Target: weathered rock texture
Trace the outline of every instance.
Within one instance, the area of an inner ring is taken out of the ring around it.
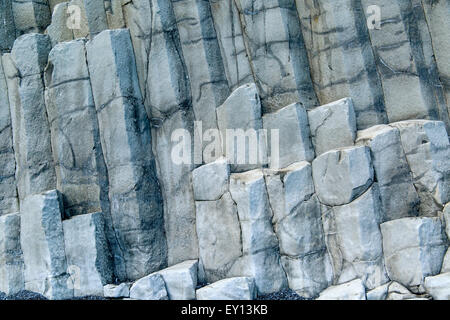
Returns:
[[[76,0],[2,0],[0,10],[0,292],[11,294],[27,289],[56,300],[96,294],[114,299],[248,299],[290,288],[305,298],[334,299],[449,299],[450,154],[449,132],[450,72],[450,2],[443,0]]]

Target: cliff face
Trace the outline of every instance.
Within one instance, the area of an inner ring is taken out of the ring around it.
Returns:
[[[12,294],[25,289],[56,299],[88,295],[158,299],[196,298],[196,283],[215,283],[197,291],[197,298],[252,298],[290,288],[307,297],[340,298],[393,298],[394,292],[407,299],[426,292],[436,298],[449,298],[450,256],[448,249],[450,202],[450,55],[450,2],[446,0],[76,0],[4,1],[0,6],[0,292]],[[243,148],[229,154],[228,147],[240,138],[227,136],[227,130],[245,130]],[[139,280],[132,286],[102,286]],[[240,163],[240,150],[248,156]]]

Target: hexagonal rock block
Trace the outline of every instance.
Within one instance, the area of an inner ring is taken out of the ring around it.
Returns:
[[[338,148],[353,146],[356,135],[356,122],[352,99],[346,98],[313,109],[313,110],[308,111],[308,116],[311,135],[316,155],[316,157],[330,150]]]
[[[130,291],[130,298],[137,300],[168,300],[168,295],[163,277],[159,274],[155,273],[147,276],[138,280],[131,286]]]
[[[262,170],[255,170],[239,174],[232,174],[230,178],[230,193],[237,206],[241,230],[243,257],[236,261],[230,270],[229,276],[243,276],[254,277],[259,293],[270,293],[278,291],[287,285],[287,281],[279,260],[279,252],[278,241],[273,229],[272,222],[272,213]]]
[[[261,131],[263,128],[261,116],[261,106],[260,99],[255,84],[244,84],[234,91],[221,106],[216,109],[218,126],[221,134],[222,146],[223,153],[227,158],[231,166],[231,172],[241,172],[251,170],[260,167],[267,162],[266,153],[265,138]]]
[[[225,158],[220,158],[213,162],[202,166],[196,169],[192,173],[192,183],[194,191],[194,198],[198,201],[212,201],[220,199],[224,193],[228,190],[229,177],[230,173],[230,168]]]
[[[196,201],[196,227],[199,245],[199,254],[206,276],[206,280],[210,283],[225,278],[232,265],[242,254],[241,230],[236,205],[227,191],[220,200],[212,201]]]
[[[324,211],[322,217],[327,245],[328,250],[332,259],[334,276],[337,283],[345,282],[356,278],[360,278],[368,289],[372,289],[388,281],[383,261],[382,238],[379,226],[383,215],[382,213],[379,193],[376,183],[369,190],[360,197],[349,204],[332,208]]]
[[[330,287],[322,292],[317,300],[366,300],[366,295],[365,288],[363,283],[359,278],[350,282],[335,286]]]
[[[367,190],[373,182],[374,178],[373,166],[371,161],[370,148],[364,147],[351,147],[333,150],[325,153],[316,158],[312,163],[313,177],[316,192],[321,202],[326,205],[334,206],[345,205],[357,198]]]
[[[405,217],[416,216],[419,214],[418,209],[420,201],[413,183],[411,173],[402,145],[399,130],[386,125],[379,125],[358,132],[356,145],[365,145],[370,147],[373,165],[380,191],[381,199],[385,216],[382,221],[387,221]]]
[[[269,164],[270,168],[275,169],[284,168],[296,162],[305,161],[312,161],[314,158],[314,150],[311,141],[307,112],[299,103],[288,106],[273,113],[263,115],[263,127],[267,130],[268,140],[275,139],[276,144],[268,143],[268,154],[270,155]],[[277,132],[272,130],[279,130]],[[276,139],[278,136],[278,142]]]
[[[236,277],[222,280],[216,282],[201,288],[196,291],[197,300],[251,300],[255,299],[257,294],[256,289],[253,278],[243,277]]]
[[[0,216],[0,291],[8,295],[12,295],[24,289],[23,266],[23,257],[20,242],[20,215],[17,213],[5,214],[7,215]]]
[[[65,251],[64,235],[62,221],[62,202],[61,195],[55,190],[40,194],[28,196],[21,203],[21,244],[25,267],[24,272],[25,290],[32,291],[43,295],[50,299],[67,299],[73,297],[73,281],[68,274],[68,269]]]
[[[105,234],[105,229],[103,213],[99,212],[97,213],[87,214],[74,217],[68,220],[63,221],[63,225],[66,257],[69,270],[76,272],[76,276],[74,284],[74,296],[102,296],[104,291],[103,286],[112,282],[114,278],[112,257]]]
[[[111,298],[115,299],[124,298],[129,298],[130,296],[130,284],[126,283],[122,283],[118,285],[111,284],[105,285],[103,289],[103,296],[106,298]]]
[[[178,264],[157,272],[157,274],[161,275],[165,282],[168,295],[170,300],[194,300],[196,297],[195,291],[197,286],[197,282],[198,260],[190,260]]]
[[[434,215],[441,210],[443,205],[450,201],[450,160],[450,145],[444,122],[439,121],[417,120],[411,120],[391,124],[400,130],[402,144],[410,167],[412,172],[414,184],[418,192],[420,199],[420,211],[421,215]]]
[[[430,277],[425,278],[424,286],[427,293],[428,293],[432,296],[434,300],[450,300],[450,273],[444,273],[436,276]]]
[[[425,277],[433,276],[439,273],[441,268],[444,256],[448,246],[446,238],[440,218],[433,218],[423,217],[421,218],[405,218],[391,221],[381,224],[381,230],[383,237],[383,248],[386,268],[390,279],[398,282],[406,286],[410,289],[422,285]]]

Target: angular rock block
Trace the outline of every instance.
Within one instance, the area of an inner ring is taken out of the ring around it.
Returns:
[[[84,0],[69,0],[68,13],[72,20],[70,21],[72,25],[70,29],[71,29],[73,33],[74,39],[83,38],[89,38],[89,26],[85,9]]]
[[[450,160],[450,145],[447,133],[443,122],[422,120],[411,120],[391,124],[400,130],[402,145],[413,176],[413,181],[418,193],[420,200],[420,211],[421,215],[434,215],[441,210],[443,205],[450,201]]]
[[[197,300],[254,300],[257,294],[256,289],[253,278],[243,277],[236,277],[222,280],[211,284],[201,288],[196,291]]]
[[[14,18],[12,8],[12,0],[4,0],[0,5],[0,53],[8,52],[12,49],[16,35],[16,31],[14,23]]]
[[[230,93],[220,48],[215,29],[209,1],[186,0],[184,1],[170,1],[172,6],[181,44],[182,53],[184,57],[185,66],[190,83],[192,97],[191,102],[196,120],[202,123],[202,127],[199,133],[205,133],[210,129],[217,129],[216,108],[225,102]],[[221,155],[216,155],[211,160],[206,153],[206,143],[202,143],[203,149],[204,162],[209,162],[218,158]],[[159,6],[170,12],[171,8],[167,8],[168,4],[163,5],[164,1],[158,1]]]
[[[278,138],[277,145],[269,144],[268,153],[270,155],[269,166],[274,169],[284,168],[296,162],[305,161],[311,162],[314,158],[314,150],[311,142],[307,111],[299,104],[293,104],[281,109],[274,113],[263,115],[263,126],[267,131],[267,135],[272,139],[274,132],[271,130],[277,130]],[[271,147],[278,149],[278,156],[275,152]]]
[[[379,225],[383,216],[378,188],[376,183],[360,197],[349,204],[335,207],[324,211],[322,218],[327,245],[328,250],[332,260],[335,282],[340,283],[355,279],[360,278],[369,290],[377,287],[387,282],[388,279],[384,265],[383,256],[382,237]]]
[[[8,295],[13,295],[24,289],[23,267],[24,268],[22,251],[20,243],[20,215],[17,213],[11,213],[6,215],[0,216],[0,291]]]
[[[385,108],[383,88],[377,72],[375,58],[370,47],[370,38],[367,29],[367,21],[361,6],[352,0],[323,0],[319,1],[307,0],[295,0],[301,21],[305,45],[309,52],[311,76],[321,105],[347,97],[351,97],[354,103],[358,129],[364,129],[374,125],[388,122]],[[321,153],[316,150],[317,155]]]
[[[393,281],[394,282],[389,283],[386,299],[387,300],[414,300],[419,298],[419,296],[414,294],[406,288],[397,282]]]
[[[238,174],[232,174],[230,180],[230,191],[232,198],[237,206],[242,238],[242,251],[243,255],[233,266],[230,271],[230,276],[242,276],[253,277],[259,293],[269,293],[276,292],[287,286],[286,276],[280,264],[278,241],[274,232],[271,220],[273,215],[271,210],[263,173],[260,169]]]
[[[170,300],[193,300],[197,297],[195,292],[197,285],[197,280],[198,260],[189,260],[157,272],[157,274],[161,275],[165,283],[167,291],[168,296]]]
[[[111,0],[104,3],[105,10],[108,24],[108,29],[117,29],[126,27],[125,24],[122,8],[122,0]]]
[[[441,273],[446,273],[450,272],[450,249],[448,249],[444,257],[443,263],[442,264]]]
[[[17,95],[18,99],[11,106],[12,110],[14,149],[16,153],[16,175],[19,198],[23,199],[27,196],[56,188],[56,176],[52,156],[50,130],[46,110],[44,95],[44,84],[42,80],[42,74],[47,63],[47,58],[51,48],[49,36],[38,34],[28,34],[20,37],[16,40],[11,53],[12,60],[17,68],[20,79]]]
[[[249,83],[254,81],[250,64],[247,53],[241,26],[239,13],[234,1],[220,0],[218,1],[210,2],[212,16],[214,21],[214,25],[222,55],[225,72],[230,89],[234,90],[245,83]]]
[[[60,3],[56,5],[53,11],[52,15],[51,24],[48,26],[47,31],[50,38],[53,46],[60,42],[69,41],[74,39],[74,34],[72,29],[69,29],[68,24],[69,19],[71,18],[70,13],[69,2],[63,2],[65,3]]]
[[[74,296],[103,296],[103,286],[114,281],[114,273],[113,261],[106,237],[103,213],[99,212],[79,216],[63,221],[64,239],[68,268],[77,275],[77,278],[73,277],[74,281],[73,287],[74,291]]]
[[[164,280],[162,276],[158,274],[152,274],[136,281],[131,287],[130,290],[130,298],[138,300],[168,300],[168,294],[166,290],[166,286]]]
[[[444,256],[448,246],[440,218],[433,218],[423,217],[421,218],[405,218],[391,221],[381,224],[381,230],[383,237],[383,246],[386,268],[390,279],[396,281],[409,288],[413,289],[424,284],[425,277],[437,275],[440,272]]]
[[[416,3],[420,8],[412,8],[412,1],[368,0],[361,0],[363,8],[374,5],[378,6],[383,14],[381,23],[382,27],[378,29],[369,29],[370,41],[372,45],[378,72],[383,88],[386,112],[390,123],[403,120],[424,118],[437,120],[445,118],[448,122],[448,114],[445,102],[440,106],[439,95],[443,96],[438,73],[431,71],[436,68],[434,61],[431,40],[427,26],[422,32],[421,24],[426,24],[420,0]],[[365,11],[367,19],[371,19],[372,11]],[[440,109],[445,112],[445,117],[439,117]],[[410,32],[411,28],[418,32]],[[409,19],[412,15],[415,19]]]
[[[316,192],[321,202],[326,205],[333,206],[338,206],[348,204],[365,192],[374,181],[374,174],[369,147],[361,146],[363,147],[352,147],[333,150],[321,155],[314,160],[312,164],[313,178]]]
[[[203,266],[207,281],[210,283],[226,278],[227,274],[234,263],[242,254],[241,229],[236,206],[228,191],[220,199],[215,201],[196,201],[196,228],[199,245],[199,252],[200,260]]]
[[[263,127],[261,116],[261,105],[259,96],[254,83],[243,85],[234,91],[221,106],[217,108],[217,121],[221,136],[223,153],[227,158],[230,164],[231,172],[241,172],[251,170],[260,167],[267,162],[266,145],[265,136],[262,131]]]
[[[85,46],[83,39],[57,44],[49,54],[49,65],[46,74],[46,106],[51,130],[53,155],[57,179],[57,187],[64,195],[64,201],[65,215],[69,217],[77,215],[108,210],[108,197],[107,193],[108,185],[106,169],[103,156],[95,107],[86,60]]]
[[[130,285],[126,283],[122,283],[118,285],[109,284],[104,286],[103,291],[103,296],[106,298],[118,299],[121,298],[129,298],[130,296]]]
[[[27,197],[21,201],[21,209],[20,213],[21,217],[20,234],[21,247],[23,252],[25,290],[31,291],[41,294],[50,299],[67,299],[73,297],[73,280],[77,279],[70,277],[65,253],[64,235],[62,221],[62,202],[61,195],[55,190],[41,194],[33,195]]]
[[[212,201],[220,199],[228,189],[229,178],[230,172],[230,168],[225,158],[220,158],[214,162],[207,164],[196,169],[192,173],[192,182],[194,190],[194,197],[196,201]]]
[[[335,286],[330,287],[322,292],[317,300],[366,300],[366,296],[364,284],[359,278],[350,282],[343,284]]]
[[[353,146],[356,135],[356,122],[352,99],[346,98],[316,108],[308,112],[308,116],[311,135],[316,155],[317,157],[330,150],[343,147]]]
[[[19,210],[19,206],[15,178],[15,172],[16,168],[14,151],[13,147],[12,126],[8,90],[6,79],[6,76],[0,60],[0,216],[4,214],[16,212]]]
[[[439,275],[425,278],[424,286],[426,291],[432,296],[434,300],[450,300],[450,273],[444,273]]]
[[[264,113],[275,111],[285,106],[298,102],[305,108],[310,108],[318,104],[311,79],[310,74],[308,56],[305,47],[295,3],[291,1],[263,0],[239,0],[235,1],[241,17],[241,22],[247,47],[247,51],[253,72],[262,100]]]
[[[46,28],[51,22],[51,13],[49,5],[47,0],[38,1],[34,0],[26,0],[22,1],[12,1],[12,7],[14,18],[14,22],[16,29],[17,35],[33,32],[43,32]]]
[[[167,265],[167,246],[165,237],[161,193],[155,170],[155,162],[152,152],[150,125],[142,101],[130,36],[126,29],[104,31],[87,44],[87,56],[92,87],[99,125],[100,136],[109,178],[109,198],[111,206],[111,222],[119,245],[115,255],[116,276],[122,281],[138,279]]]
[[[419,214],[419,207],[420,201],[412,180],[412,175],[402,145],[399,130],[386,125],[379,125],[358,132],[356,145],[365,145],[370,147],[372,160],[376,178],[379,186],[382,204],[385,215],[382,221],[388,221],[405,217],[416,216]]]

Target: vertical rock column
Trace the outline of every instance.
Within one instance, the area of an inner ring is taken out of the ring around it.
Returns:
[[[47,91],[46,98],[47,112],[51,129],[53,154],[57,178],[57,187],[64,195],[65,215],[70,216],[101,211],[108,199],[107,192],[108,186],[106,169],[103,157],[95,108],[86,60],[84,40],[69,41],[56,45],[49,54],[49,65],[45,76]]]
[[[210,6],[209,1],[186,0],[178,1],[172,0],[173,8],[175,14],[181,42],[181,46],[186,64],[191,87],[193,108],[196,120],[201,122],[202,127],[197,129],[201,134],[209,129],[217,129],[217,125],[215,109],[224,102],[230,93],[220,49],[215,29]],[[202,159],[198,156],[195,160],[200,164]],[[202,143],[202,141],[197,141],[197,143]],[[206,162],[204,158],[202,162]]]
[[[444,88],[445,92],[448,112],[450,112],[450,45],[448,40],[450,37],[450,22],[449,18],[450,12],[450,2],[444,1],[422,0],[426,21],[431,36],[433,49],[440,77],[440,80]]]
[[[386,111],[390,122],[411,119],[430,119],[448,121],[448,116],[441,86],[435,64],[428,28],[424,20],[424,16],[420,1],[418,6],[414,6],[414,1],[362,0],[363,10],[372,5],[378,5],[381,11],[381,29],[369,29],[369,32],[378,72],[380,76],[385,97]],[[370,18],[365,10],[368,19]]]
[[[290,104],[298,102],[307,109],[317,106],[318,102],[311,82],[308,58],[304,43],[299,19],[294,1],[278,0],[235,0],[241,17],[242,28],[255,80],[261,95],[264,113],[275,111]]]
[[[8,91],[7,84],[1,61],[0,62],[0,216],[3,214],[17,212],[19,208],[15,178],[15,159],[13,147],[12,130]]]
[[[363,129],[378,124],[387,122],[382,86],[377,73],[375,61],[371,46],[365,17],[359,0],[325,0],[321,1],[307,0],[296,0],[298,12],[300,17],[306,46],[308,50],[312,77],[320,103],[326,104],[349,96],[353,99],[357,121],[358,129]]]
[[[123,266],[123,273],[117,276],[122,280],[131,280],[140,278],[154,271],[162,269],[167,263],[167,249],[164,228],[163,209],[159,183],[156,176],[155,162],[151,148],[151,138],[149,121],[145,111],[139,86],[135,61],[129,32],[125,29],[104,31],[87,44],[87,53],[90,76],[99,124],[100,134],[109,180],[109,194],[113,227],[123,255],[123,261],[116,261],[116,269],[118,264]]]
[[[15,98],[11,106],[13,129],[14,149],[17,163],[16,176],[18,193],[21,200],[30,195],[54,189],[56,185],[56,178],[51,146],[50,130],[46,110],[44,95],[43,73],[51,46],[50,40],[48,36],[37,34],[26,34],[17,39],[12,50],[11,57],[18,71],[19,85],[17,92],[13,90],[11,98]],[[15,84],[11,83],[12,90]]]
[[[12,0],[5,0],[0,3],[0,52],[2,53],[6,51],[10,51],[13,45],[14,41],[16,37],[16,32],[12,8]]]

